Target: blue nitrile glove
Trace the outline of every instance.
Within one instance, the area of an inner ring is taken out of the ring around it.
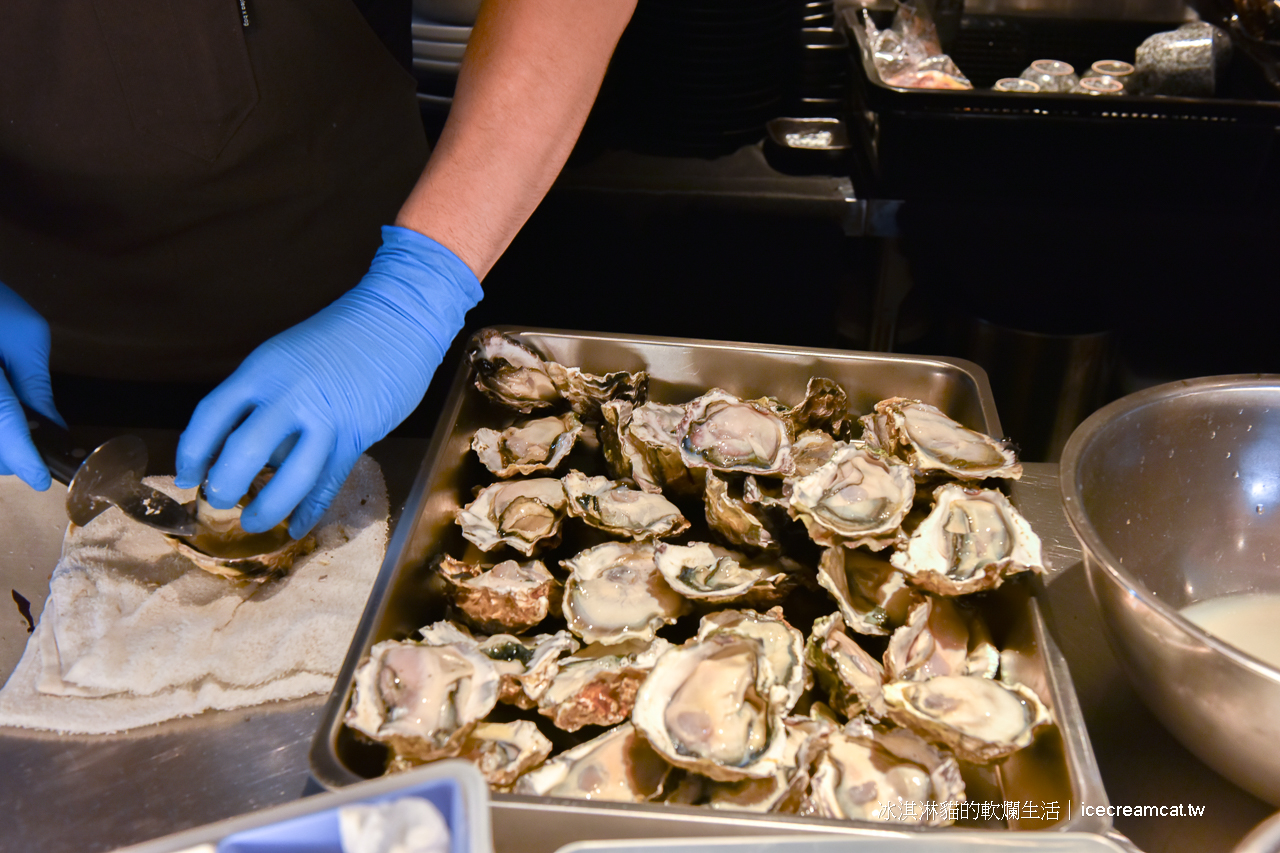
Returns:
[[[336,495],[361,453],[406,418],[417,406],[450,343],[462,327],[465,314],[483,295],[477,276],[450,250],[422,234],[399,227],[383,227],[383,242],[362,282],[320,312],[262,344],[220,385],[198,405],[177,449],[177,485],[190,489],[206,479],[206,497],[215,508],[231,508],[245,494],[254,477],[269,460],[280,464],[275,476],[243,512],[242,525],[249,533],[267,530],[292,513],[289,534],[299,538],[315,525]]]
[[[0,283],[0,475],[14,474],[38,491],[46,491],[51,483],[50,473],[32,443],[21,402],[66,426],[54,405],[49,371],[50,333],[46,320],[14,291]]]

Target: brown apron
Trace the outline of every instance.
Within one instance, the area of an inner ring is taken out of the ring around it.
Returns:
[[[411,76],[398,65],[349,0],[223,0],[6,0],[0,4],[0,280],[22,294],[52,325],[54,369],[91,376],[155,380],[216,378],[227,373],[259,342],[305,318],[358,282],[380,241],[379,226],[390,223],[425,163],[427,151]]]

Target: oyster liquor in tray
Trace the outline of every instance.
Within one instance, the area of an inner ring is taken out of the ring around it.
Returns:
[[[548,849],[579,839],[818,831],[860,834],[960,824],[991,829],[1106,829],[1069,805],[1106,801],[1064,663],[1045,630],[1033,593],[1040,542],[998,486],[1021,469],[1000,430],[984,374],[964,361],[684,340],[484,329],[471,343],[313,747],[312,774],[331,787],[441,758],[463,756],[480,766],[493,786],[497,848]],[[1035,817],[1003,809],[1011,802],[1029,803]]]

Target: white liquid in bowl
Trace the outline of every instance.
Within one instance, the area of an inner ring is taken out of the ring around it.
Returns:
[[[1183,608],[1181,614],[1207,632],[1275,667],[1280,668],[1280,593],[1250,593],[1201,601]]]

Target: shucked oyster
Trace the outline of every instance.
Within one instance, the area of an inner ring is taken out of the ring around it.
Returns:
[[[875,821],[901,821],[937,826],[951,824],[947,804],[963,802],[966,798],[958,765],[954,757],[929,745],[911,732],[899,729],[887,731],[856,721],[840,732],[829,734],[825,752],[818,758],[802,813],[823,817]],[[932,804],[934,808],[927,812],[925,804]]]
[[[669,587],[655,565],[655,546],[650,543],[633,543],[607,542],[582,552],[560,564],[571,572],[565,590],[563,613],[570,630],[589,643],[617,644],[632,639],[653,640],[659,627],[673,622],[689,608],[688,602]]]
[[[602,801],[645,802],[659,795],[671,768],[629,724],[622,724],[587,742],[561,753],[518,779],[513,789],[514,793],[541,796],[582,798]]]
[[[909,577],[916,586],[944,595],[959,595],[998,587],[1006,576],[1028,570],[1044,572],[1040,539],[1003,494],[994,490],[969,489],[955,484],[947,484],[934,491],[935,504],[929,515],[914,530],[905,548],[891,556],[891,564]]]
[[[474,435],[471,447],[488,470],[498,477],[507,478],[520,474],[526,475],[545,470],[554,470],[573,447],[583,428],[577,417],[571,412],[558,416],[551,416],[523,420],[503,431],[481,428]]]
[[[639,690],[631,721],[659,754],[671,763],[720,781],[770,777],[777,772],[785,752],[786,740],[782,708],[786,690],[777,683],[761,640],[723,630],[665,652]]]
[[[616,725],[630,716],[638,689],[658,659],[672,645],[660,637],[650,642],[634,640],[614,645],[594,644],[561,661],[557,674],[540,698],[538,712],[549,717],[556,727],[566,731],[576,731],[586,725]]]
[[[975,675],[991,678],[996,676],[1000,663],[1000,654],[992,642],[984,622],[976,612],[965,612],[951,599],[926,595],[912,607],[907,622],[893,633],[884,658],[887,681],[923,681],[941,675]]]
[[[894,625],[900,624],[906,617],[913,594],[903,574],[895,569],[889,561],[867,553],[838,546],[825,549],[818,564],[818,582],[834,598],[847,626],[858,633],[873,635],[886,635]]]
[[[783,619],[783,610],[775,606],[763,614],[749,609],[719,611],[706,615],[701,619],[696,640],[703,640],[717,633],[728,633],[759,640],[763,645],[763,653],[771,667],[769,693],[773,701],[780,704],[784,712],[791,711],[803,692],[812,685],[811,676],[804,663],[804,636]]]
[[[805,649],[805,659],[814,672],[819,685],[827,692],[831,706],[849,719],[864,711],[877,720],[882,718],[886,712],[881,689],[884,673],[882,665],[845,633],[843,620],[838,612],[815,621]]]
[[[624,400],[614,400],[600,406],[604,424],[600,430],[601,444],[612,475],[616,479],[631,478],[642,491],[659,493],[665,490],[681,494],[696,494],[702,490],[702,477],[700,469],[691,469],[686,466],[681,456],[677,439],[677,429],[685,411],[685,406],[660,404],[650,401],[641,406],[635,406]]]
[[[421,628],[419,632],[426,644],[434,646],[450,645],[474,649],[490,659],[499,676],[498,701],[528,709],[534,707],[558,673],[560,657],[577,651],[579,644],[567,631],[522,638],[507,634],[497,634],[487,637],[476,637],[464,628],[448,621],[441,621]]]
[[[483,722],[476,725],[461,745],[459,757],[468,760],[480,770],[490,784],[501,789],[512,785],[520,775],[542,763],[551,753],[553,745],[537,728],[536,724],[526,719],[506,723]]]
[[[379,742],[389,745],[397,754],[414,761],[429,761],[457,755],[467,734],[497,703],[499,677],[490,660],[474,649],[463,646],[433,646],[410,642],[382,641],[374,646],[355,674],[352,703],[345,718],[346,725]]]
[[[540,561],[534,560],[524,564],[509,559],[491,567],[465,563],[443,554],[437,565],[438,574],[449,588],[453,603],[473,626],[489,633],[513,632],[518,634],[539,624],[550,614],[559,612],[561,585]]]
[[[559,479],[547,477],[493,484],[483,489],[472,503],[456,512],[456,521],[462,528],[463,536],[486,552],[506,543],[528,557],[541,542],[557,538],[567,507],[567,496]]]
[[[710,470],[705,477],[704,503],[706,520],[710,529],[725,542],[744,548],[759,550],[777,550],[778,544],[772,525],[763,511],[731,493],[729,482]]]
[[[655,553],[656,565],[671,588],[688,599],[722,603],[734,602],[750,598],[761,601],[776,600],[786,588],[787,572],[779,571],[779,562],[769,559],[753,562],[744,555],[704,542],[691,542],[686,546],[658,543]]]
[[[887,453],[899,456],[911,466],[918,478],[941,472],[959,479],[982,479],[990,477],[1020,478],[1022,469],[1010,444],[963,426],[930,404],[904,398],[892,398],[876,403],[875,413],[861,418],[864,428],[864,440]]]
[[[895,460],[877,454],[856,443],[839,447],[827,463],[792,483],[790,502],[793,514],[804,523],[814,541],[824,545],[844,544],[849,547],[865,546],[873,550],[879,550],[896,542],[901,535],[901,523],[911,508],[915,493],[915,484],[910,469]]]
[[[1049,712],[1033,691],[1021,684],[1008,684],[994,679],[977,676],[938,676],[922,682],[892,682],[885,685],[884,694],[890,718],[929,739],[947,745],[960,759],[978,763],[991,763],[1030,744],[1037,729],[1051,722]]]
[[[584,519],[591,526],[615,535],[638,541],[677,535],[687,529],[689,523],[676,506],[659,494],[635,490],[603,477],[589,477],[577,471],[572,471],[561,480],[568,498],[567,508],[570,515]]]
[[[689,402],[677,432],[681,455],[687,466],[730,472],[789,475],[793,469],[790,451],[793,436],[792,427],[769,407],[758,401],[744,401],[720,389],[715,389]]]

